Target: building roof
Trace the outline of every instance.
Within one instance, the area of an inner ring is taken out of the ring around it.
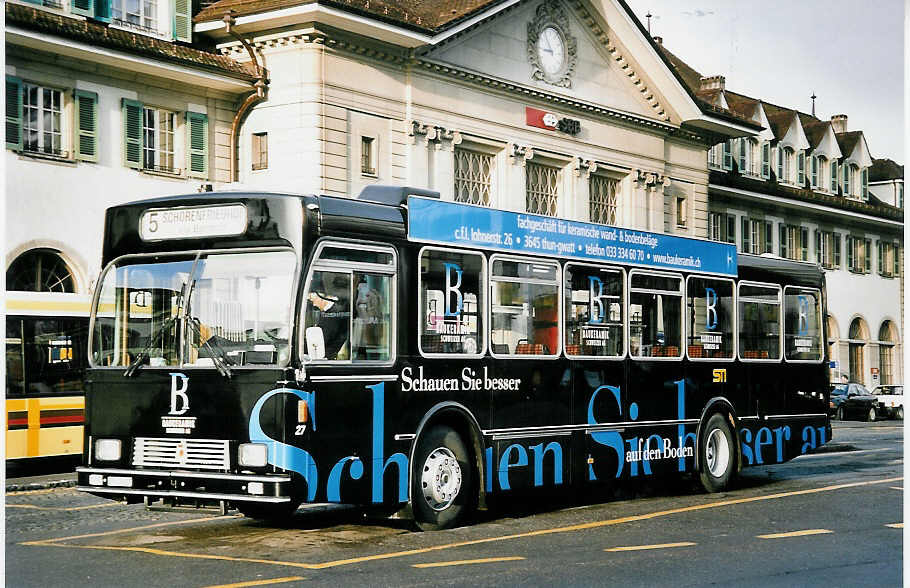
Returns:
[[[891,220],[903,222],[903,210],[880,201],[870,193],[868,201],[845,198],[841,196],[816,192],[810,189],[793,187],[779,184],[771,180],[763,180],[717,170],[709,170],[709,183],[744,190],[781,197],[790,200],[824,205],[829,208],[860,213]]]
[[[849,158],[857,144],[863,136],[862,131],[849,131],[842,133],[835,133],[840,150],[843,158]]]
[[[407,28],[431,34],[443,31],[484,9],[502,2],[504,0],[219,0],[203,8],[194,18],[195,22],[220,20],[227,11],[233,11],[235,16],[243,16],[311,4],[317,4],[359,14]]]
[[[65,15],[9,2],[5,6],[6,27],[14,26],[52,36],[60,37],[131,54],[202,69],[237,78],[253,81],[255,77],[254,68],[250,65],[242,64],[224,56],[149,36],[111,27],[89,20],[73,18]]]
[[[903,181],[904,175],[904,166],[897,163],[890,159],[873,159],[873,164],[870,168],[869,175],[869,182],[893,180],[898,179]]]
[[[824,138],[831,123],[824,121],[803,119],[802,114],[800,117],[806,137],[809,143],[811,150],[814,150]]]
[[[761,101],[731,91],[725,90],[724,94],[730,109],[741,116],[751,119],[754,115],[756,106]]]
[[[794,115],[793,111],[780,108],[777,108],[770,112],[766,108],[766,113],[772,132],[777,140],[783,139],[790,127]]]

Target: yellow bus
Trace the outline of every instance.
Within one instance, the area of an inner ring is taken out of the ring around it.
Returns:
[[[5,292],[6,343],[6,460],[81,454],[83,445],[84,399],[83,381],[85,373],[90,302],[89,295],[36,292]]]

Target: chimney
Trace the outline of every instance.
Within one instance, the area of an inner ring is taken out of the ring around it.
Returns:
[[[711,90],[718,90],[725,91],[725,77],[720,75],[715,76],[701,78],[700,83],[700,91]]]
[[[843,114],[840,114],[831,116],[831,122],[833,129],[835,133],[843,133],[847,132],[847,123],[848,119],[847,115]]]
[[[654,40],[657,44],[662,46],[662,44],[663,40],[661,36],[654,36],[653,38]]]

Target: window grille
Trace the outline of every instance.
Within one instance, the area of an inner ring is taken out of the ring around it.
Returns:
[[[454,155],[455,163],[455,186],[454,201],[459,202],[487,206],[491,205],[492,195],[492,179],[494,160],[493,155],[456,147]]]
[[[361,141],[361,173],[367,175],[376,175],[375,161],[374,154],[375,138],[373,137],[362,136]]]
[[[254,133],[252,136],[252,169],[257,170],[268,169],[268,135],[265,131],[260,133]]]
[[[75,282],[70,270],[66,263],[57,252],[49,249],[33,249],[19,256],[11,263],[6,275],[7,290],[22,291],[67,292],[75,292]]]
[[[589,216],[591,222],[613,225],[617,223],[617,191],[619,182],[618,180],[599,175],[592,175],[590,179],[589,190],[590,195]]]
[[[536,164],[529,162],[526,165],[526,212],[548,216],[556,216],[559,192],[559,185],[561,176],[559,168]]]

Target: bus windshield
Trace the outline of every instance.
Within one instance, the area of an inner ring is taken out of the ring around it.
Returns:
[[[261,252],[180,254],[175,256],[127,257],[114,262],[103,275],[96,305],[93,309],[94,323],[91,360],[95,367],[125,367],[134,364],[155,367],[184,366],[211,366],[217,362],[232,366],[282,364],[289,358],[289,332],[291,320],[295,257],[292,251],[267,251]]]

